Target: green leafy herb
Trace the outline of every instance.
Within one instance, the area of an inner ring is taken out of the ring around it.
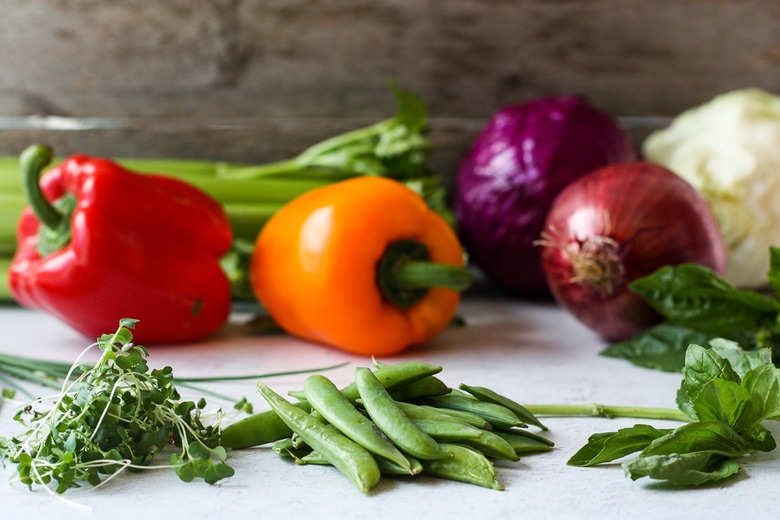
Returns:
[[[172,446],[175,451],[170,457],[170,465],[183,481],[199,478],[214,483],[233,474],[233,469],[226,463],[227,453],[217,442],[217,426],[205,426],[201,420],[206,401],[182,401],[173,383],[171,367],[150,370],[146,361],[148,353],[143,347],[132,343],[134,320],[122,320],[116,333],[102,336],[94,345],[103,353],[95,364],[78,363],[73,366],[72,374],[79,374],[73,379],[66,377],[60,394],[54,397],[47,412],[36,409],[45,402],[41,398],[18,412],[14,418],[27,429],[11,438],[0,438],[0,456],[16,465],[19,480],[28,486],[41,485],[58,493],[86,484],[96,486],[125,468],[136,470],[148,467],[158,453]]]
[[[737,473],[740,467],[735,459],[759,451],[773,451],[777,444],[771,433],[761,422],[780,419],[780,370],[773,365],[768,350],[744,351],[732,342],[720,340],[713,342],[712,349],[693,344],[686,351],[682,382],[677,399],[678,408],[691,421],[675,429],[659,429],[642,424],[612,432],[595,434],[569,461],[570,465],[585,467],[608,463],[638,453],[637,457],[622,464],[626,474],[635,480],[644,477],[666,481],[674,485],[691,486],[724,479]]]
[[[665,321],[628,340],[611,345],[601,353],[607,356],[623,358],[641,366],[669,371],[680,371],[684,365],[684,352],[690,344],[708,345],[713,339],[728,339],[737,342],[747,349],[770,349],[776,360],[780,355],[780,249],[773,246],[770,250],[770,270],[768,280],[773,293],[767,295],[754,291],[736,289],[716,273],[699,265],[691,264],[664,267],[646,277],[633,281],[628,287],[662,315]]]

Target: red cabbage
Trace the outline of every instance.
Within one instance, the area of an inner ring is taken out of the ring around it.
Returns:
[[[614,118],[591,105],[583,96],[568,95],[541,98],[503,108],[491,118],[460,165],[455,180],[453,206],[460,237],[471,261],[500,289],[512,295],[532,297],[549,297],[550,293],[542,268],[539,248],[534,244],[540,237],[546,215],[557,194],[572,181],[593,170],[613,163],[631,161],[637,159],[637,151]]]

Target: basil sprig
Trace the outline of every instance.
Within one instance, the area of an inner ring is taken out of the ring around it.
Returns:
[[[765,420],[780,420],[780,370],[773,365],[768,350],[745,351],[732,342],[721,339],[713,342],[710,348],[694,345],[689,346],[685,354],[684,378],[678,393],[677,403],[679,408],[692,421],[674,429],[660,429],[644,424],[591,436],[586,444],[568,461],[569,465],[587,467],[612,462],[638,452],[637,457],[622,463],[626,474],[634,480],[644,477],[662,480],[674,485],[693,486],[721,480],[739,472],[738,458],[760,451],[768,452],[776,448],[776,443],[770,431],[761,424]]]
[[[754,291],[736,289],[715,272],[696,264],[685,264],[664,267],[646,277],[635,280],[628,287],[639,295],[666,320],[628,340],[613,344],[603,351],[602,355],[626,359],[637,365],[668,371],[679,371],[683,368],[686,348],[692,343],[707,345],[713,338],[727,338],[738,342],[745,349],[769,348],[776,362],[780,357],[780,248],[772,247],[770,251],[770,267],[768,278],[771,293],[765,294]]]

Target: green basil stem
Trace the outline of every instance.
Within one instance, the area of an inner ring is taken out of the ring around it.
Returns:
[[[628,406],[614,406],[595,404],[568,405],[564,404],[532,404],[523,406],[535,415],[550,416],[584,416],[610,418],[625,418],[671,420],[685,422],[690,422],[690,418],[678,409]]]
[[[39,183],[42,170],[50,163],[53,157],[53,152],[51,148],[40,145],[32,145],[23,151],[20,158],[22,177],[22,185],[26,196],[36,216],[43,225],[51,229],[58,228],[64,217],[44,196]]]

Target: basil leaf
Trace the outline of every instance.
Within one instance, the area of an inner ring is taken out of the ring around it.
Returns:
[[[727,381],[741,382],[739,376],[733,369],[728,361],[720,356],[713,350],[697,345],[690,345],[686,352],[683,383],[688,396],[691,402],[695,402],[698,394],[706,384],[715,379],[721,379]]]
[[[666,435],[655,440],[640,453],[640,458],[657,455],[669,455],[677,453],[686,453],[705,452],[727,456],[738,456],[745,453],[745,440],[732,427],[722,421],[688,423],[679,427]]]
[[[685,360],[685,352],[690,344],[706,344],[710,339],[711,335],[680,325],[665,321],[650,328],[630,339],[612,344],[600,353],[604,356],[624,359],[638,366],[670,372],[678,372],[683,369]]]
[[[684,453],[644,457],[624,464],[625,473],[634,480],[644,477],[667,481],[675,485],[694,486],[724,479],[737,473],[740,469],[738,464],[732,460],[708,453]]]
[[[759,423],[756,423],[742,433],[742,437],[745,439],[746,445],[746,452],[755,451],[771,452],[778,446],[771,431]]]
[[[740,347],[738,343],[733,341],[722,338],[715,338],[709,341],[711,349],[721,357],[728,360],[735,372],[741,377],[751,370],[762,365],[772,364],[772,354],[770,349],[766,348],[760,348],[756,350],[745,350]]]
[[[756,411],[761,406],[754,406],[751,398],[751,394],[739,384],[733,381],[726,381],[719,379],[715,379],[704,385],[692,404],[695,412],[699,420],[704,422],[711,421],[720,421],[726,423],[736,431],[740,432],[755,423],[758,418]]]
[[[673,430],[665,429],[661,430],[648,425],[639,424],[632,427],[618,430],[619,431],[594,434],[588,439],[588,443],[584,446],[567,461],[567,465],[582,467],[593,466],[613,461],[646,448],[654,440],[668,434]]]
[[[675,266],[665,266],[648,276],[636,280],[629,284],[630,289],[644,298],[646,302],[670,321],[704,332],[725,336],[759,328],[764,321],[771,320],[780,312],[780,302],[765,297],[755,292],[738,290],[734,288],[715,272],[696,264],[682,264]]]
[[[764,420],[780,420],[780,370],[773,365],[767,364],[756,368],[746,373],[742,381],[742,386],[749,395],[753,396],[754,401],[754,405],[757,409],[755,422],[760,422]]]

